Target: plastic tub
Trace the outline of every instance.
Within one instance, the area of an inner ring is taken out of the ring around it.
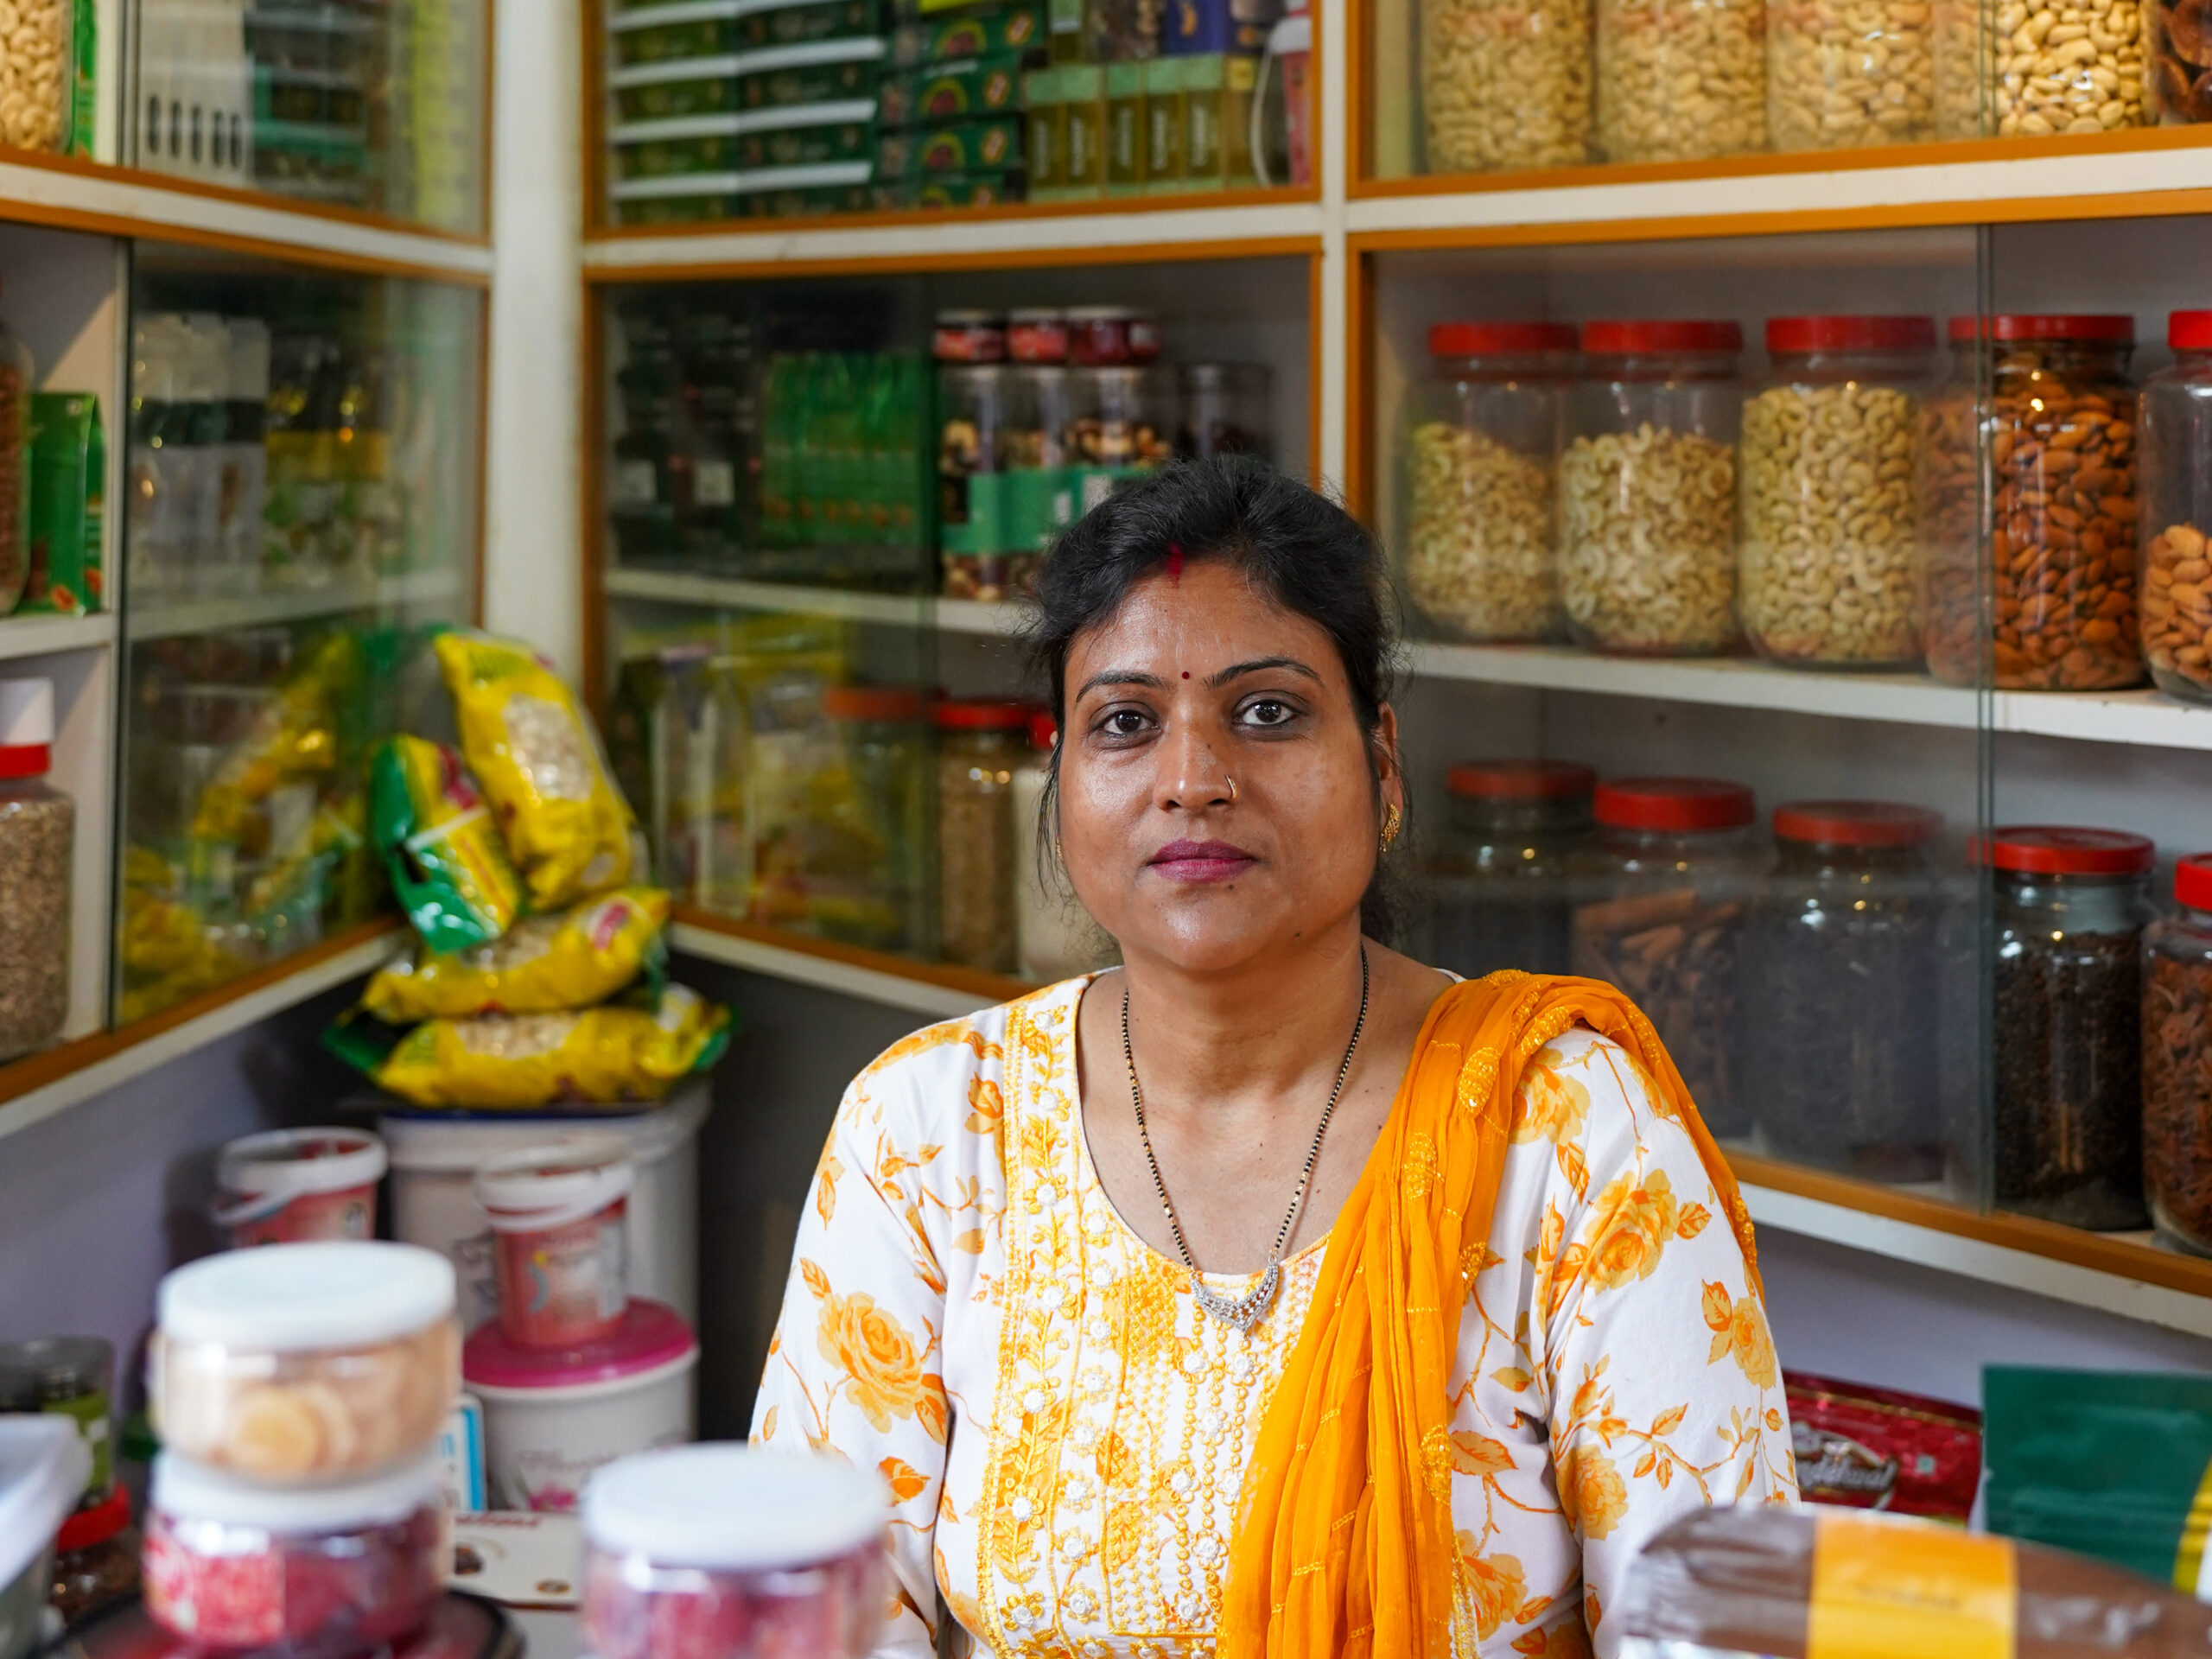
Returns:
[[[450,1262],[432,1251],[395,1243],[313,1243],[213,1256],[172,1272],[161,1282],[158,1331],[149,1349],[149,1394],[167,1449],[232,1473],[271,1483],[327,1482],[365,1475],[417,1456],[435,1440],[457,1396],[455,1280]]]
[[[604,1138],[536,1147],[488,1163],[478,1172],[473,1190],[491,1226],[501,1329],[512,1341],[526,1346],[546,1347],[600,1341],[613,1334],[627,1305],[625,1255],[626,1198],[633,1185],[634,1168],[621,1141]]]
[[[217,1179],[220,1193],[213,1218],[228,1230],[233,1248],[326,1240],[369,1240],[376,1234],[376,1191],[388,1167],[385,1147],[372,1133],[355,1128],[319,1128],[281,1130],[247,1136],[225,1145],[219,1159]]]
[[[67,1418],[42,1415],[0,1416],[0,1659],[21,1659],[39,1644],[49,1584],[51,1550],[56,1533],[81,1494],[90,1473],[92,1457]]]
[[[829,1659],[857,1659],[870,1650],[880,1630],[888,1580],[884,1543],[890,1497],[876,1477],[833,1458],[761,1452],[736,1444],[673,1448],[618,1459],[593,1476],[583,1494],[583,1624],[586,1640],[599,1659],[725,1659],[739,1654],[801,1653]]]
[[[466,1345],[463,1367],[470,1389],[484,1404],[487,1472],[492,1502],[501,1509],[573,1510],[592,1471],[620,1457],[689,1440],[694,1430],[693,1376],[700,1351],[689,1324],[665,1305],[633,1298],[617,1333],[607,1341],[559,1349],[531,1349],[512,1343],[495,1323],[475,1332]]]
[[[534,1616],[505,1609],[479,1597],[447,1592],[433,1604],[422,1627],[413,1636],[386,1649],[391,1659],[524,1659],[523,1622]],[[201,1651],[193,1641],[171,1634],[156,1623],[142,1601],[134,1599],[72,1631],[67,1651],[75,1659],[201,1659]],[[531,1653],[569,1651],[556,1645],[531,1648]]]
[[[628,1287],[632,1294],[666,1303],[690,1321],[697,1318],[697,1134],[711,1103],[711,1085],[701,1079],[681,1088],[654,1110],[615,1116],[504,1113],[473,1116],[448,1111],[387,1112],[378,1122],[391,1157],[391,1227],[396,1238],[444,1253],[459,1273],[462,1322],[469,1331],[497,1315],[490,1233],[471,1189],[476,1169],[493,1160],[534,1147],[602,1135],[623,1141],[636,1172],[627,1203]]]
[[[274,1646],[327,1659],[377,1651],[420,1631],[442,1593],[451,1550],[437,1458],[423,1458],[369,1481],[324,1487],[283,1489],[230,1478],[165,1452],[156,1460],[145,1529],[143,1578],[146,1607],[158,1623],[207,1655],[243,1654]]]

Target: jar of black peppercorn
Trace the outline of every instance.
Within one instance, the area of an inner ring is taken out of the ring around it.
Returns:
[[[2212,1255],[2212,854],[2196,854],[2177,860],[2172,887],[2179,912],[2155,921],[2145,931],[2143,953],[2142,1074],[2145,1187],[2153,1224],[2165,1240],[2191,1253]]]
[[[1939,1179],[1945,1167],[1937,1051],[1939,897],[1926,849],[1941,829],[1937,814],[1904,804],[1847,800],[1799,803],[1777,808],[1772,820],[1778,855],[1747,923],[1743,959],[1745,1013],[1739,1083],[1770,1148],[1785,1157],[1879,1180],[1898,1182]]]
[[[2146,887],[2155,850],[2148,838],[2118,831],[2057,826],[2020,826],[1994,830],[1980,848],[1993,879],[1994,950],[1991,1153],[1997,1206],[2063,1224],[2104,1230],[2140,1228],[2145,1221],[2142,1173],[2140,941],[2148,917]]]
[[[1550,975],[1572,972],[1568,857],[1590,835],[1595,775],[1590,767],[1563,761],[1494,760],[1452,766],[1446,774],[1446,822],[1434,854],[1424,861],[1423,881],[1429,938],[1427,959],[1435,965],[1473,979],[1507,968]]]

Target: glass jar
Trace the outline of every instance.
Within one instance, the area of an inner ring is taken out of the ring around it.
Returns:
[[[1936,0],[1934,64],[1938,138],[2005,137],[2094,133],[2144,126],[2150,118],[2145,97],[2145,16],[2139,0],[2061,0],[2060,3],[2020,0]]]
[[[2136,527],[2135,390],[2126,373],[2134,327],[2127,315],[2004,315],[1951,319],[1954,366],[1948,383],[1928,403],[1917,466],[1925,558],[1923,601],[1928,668],[1949,684],[1977,684],[1987,659],[1989,683],[1998,690],[2114,690],[2142,678],[2135,585]],[[1980,532],[1981,452],[1976,426],[1986,433],[1992,494],[1986,554]],[[1995,353],[1989,405],[1980,407],[1978,342],[1986,335]],[[1981,570],[1986,557],[1993,630],[1983,626]]]
[[[938,520],[943,594],[952,598],[1011,597],[1012,585],[1006,538],[1003,461],[1009,385],[1009,370],[995,363],[939,365]]]
[[[78,60],[75,27],[80,9],[68,0],[27,0],[17,8],[4,56],[0,56],[0,142],[10,149],[90,156],[94,134],[79,129],[77,120]],[[195,162],[199,153],[196,108],[193,150]],[[93,15],[87,10],[81,19],[89,26]]]
[[[1178,458],[1208,458],[1221,454],[1245,454],[1272,461],[1274,448],[1270,414],[1272,374],[1267,365],[1249,364],[1195,364],[1184,365],[1177,373],[1178,413],[1174,453]]]
[[[55,729],[53,682],[43,678],[0,681],[0,1059],[10,1058],[50,1043],[60,1035],[68,1016],[75,807],[73,798],[47,782]]]
[[[2144,48],[2148,61],[2146,80],[2152,105],[2145,119],[2160,125],[2190,124],[2212,119],[2212,79],[2206,75],[2212,65],[2212,37],[2207,35],[2200,12],[2184,10],[2176,0],[2157,0],[2143,9]]]
[[[26,344],[3,322],[0,322],[0,616],[14,610],[22,599],[29,575],[29,512],[32,398],[36,385],[35,365]]]
[[[1077,492],[1075,511],[1077,517],[1105,501],[1122,483],[1148,474],[1172,458],[1172,391],[1161,372],[1135,365],[1076,369],[1071,378],[1071,400],[1074,416],[1070,448]]]
[[[2029,826],[1997,829],[1981,844],[1982,859],[1993,872],[1995,963],[1991,1056],[1993,1197],[1998,1207],[2066,1225],[2094,1230],[2131,1230],[2145,1224],[2142,1149],[2140,945],[2154,847],[2145,837],[2107,830]]]
[[[2173,892],[2180,912],[2152,921],[2143,935],[2142,1084],[2145,1188],[2153,1224],[2165,1241],[2195,1254],[2212,1255],[2212,855],[2198,853],[2177,861]]]
[[[64,1335],[0,1344],[0,1414],[46,1413],[73,1421],[91,1458],[90,1473],[81,1497],[88,1503],[105,1498],[111,1488],[112,1465],[114,1352],[111,1344],[99,1337]]]
[[[1422,887],[1429,934],[1427,959],[1434,966],[1475,979],[1504,968],[1550,975],[1573,973],[1570,864],[1590,835],[1595,772],[1587,766],[1562,761],[1498,760],[1456,765],[1446,773],[1446,817],[1435,853],[1423,862]]]
[[[1919,546],[1913,474],[1914,449],[1936,338],[1933,319],[1916,316],[1831,315],[1772,318],[1765,326],[1770,373],[1745,403],[1739,451],[1739,604],[1744,631],[1761,656],[1789,665],[1867,668],[1914,666],[1921,658],[1917,603]]]
[[[1933,7],[1924,0],[1768,0],[1766,17],[1768,118],[1773,148],[1783,152],[1919,143],[1935,137],[1935,60]]]
[[[1122,366],[1134,362],[1130,330],[1137,315],[1128,308],[1114,306],[1071,308],[1065,314],[1069,345],[1068,360],[1078,367]]]
[[[1558,471],[1577,330],[1569,323],[1444,323],[1429,329],[1429,373],[1410,391],[1400,423],[1402,578],[1423,619],[1438,636],[1492,643],[1555,639],[1564,630],[1558,577]]]
[[[941,956],[952,963],[1010,975],[1018,968],[1013,798],[1014,773],[1024,760],[1029,709],[1017,702],[948,701],[937,705],[938,771],[938,944]]]
[[[1761,151],[1768,146],[1765,0],[1597,0],[1595,27],[1595,88],[1597,146],[1601,160],[1617,163],[1700,160]]]
[[[926,953],[930,947],[925,864],[928,843],[930,752],[922,692],[912,687],[845,685],[827,691],[823,707],[839,735],[843,779],[824,814],[831,840],[819,879],[816,912],[820,931],[830,938],[877,950]]]
[[[1946,1162],[1938,1070],[1940,893],[1925,851],[1942,827],[1937,814],[1910,805],[1871,801],[1817,801],[1781,806],[1772,817],[1777,861],[1761,889],[1745,930],[1742,961],[1744,1021],[1738,1083],[1770,1149],[1785,1157],[1876,1180],[1898,1182],[1940,1179]]]
[[[1008,372],[1007,419],[1000,432],[1000,469],[1004,477],[1002,540],[1006,551],[1002,582],[981,588],[975,597],[988,599],[1026,597],[1033,592],[1038,567],[1057,536],[1073,523],[1079,483],[1071,476],[1070,461],[1073,419],[1071,371],[1059,364],[1017,364]]]
[[[1725,652],[1735,643],[1736,447],[1741,415],[1741,391],[1735,374],[1743,337],[1738,324],[1724,321],[1592,321],[1581,330],[1585,365],[1569,398],[1568,441],[1560,465],[1560,582],[1568,624],[1578,643],[1603,651],[1645,655],[1701,655]]]
[[[1694,778],[1648,777],[1601,783],[1594,792],[1595,842],[1573,861],[1578,897],[1572,928],[1573,972],[1611,982],[1636,1001],[1655,1025],[1711,1130],[1715,1135],[1745,1135],[1752,1126],[1749,1102],[1741,1102],[1732,1075],[1738,1029],[1738,963],[1745,913],[1763,863],[1749,830],[1756,817],[1752,791],[1732,782]]]
[[[48,1603],[67,1627],[108,1606],[137,1595],[140,1586],[139,1540],[131,1526],[129,1495],[118,1487],[99,1503],[79,1510],[64,1522],[55,1541]]]
[[[1425,170],[1432,174],[1567,168],[1589,162],[1592,131],[1592,14],[1586,0],[1424,0],[1421,7],[1421,105],[1425,121]]]
[[[1007,322],[1007,349],[1008,357],[1016,363],[1053,365],[1065,365],[1071,352],[1070,331],[1066,314],[1056,308],[1030,308],[1010,310]]]
[[[892,1586],[883,1539],[890,1515],[875,1478],[829,1456],[775,1453],[733,1444],[664,1448],[620,1458],[594,1472],[582,1494],[582,1629],[597,1659],[751,1659],[753,1655],[807,1655],[811,1659],[861,1659],[876,1642]]]
[[[2145,379],[2140,397],[2138,444],[2140,555],[2138,578],[2143,649],[2152,677],[2159,690],[2185,702],[2212,703],[2212,560],[2205,545],[2212,527],[2212,309],[2172,312],[2167,334],[2175,362]]]

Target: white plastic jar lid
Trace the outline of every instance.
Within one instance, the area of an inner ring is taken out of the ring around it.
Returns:
[[[760,1451],[732,1442],[674,1447],[623,1457],[591,1474],[582,1497],[582,1523],[588,1543],[605,1550],[643,1556],[656,1565],[737,1571],[786,1569],[836,1560],[880,1541],[891,1516],[887,1491],[872,1474],[831,1457]]]
[[[474,1185],[474,1196],[495,1230],[513,1232],[556,1227],[592,1215],[627,1195],[634,1183],[635,1166],[626,1145],[610,1137],[601,1136],[524,1148],[488,1161],[479,1168]]]
[[[442,1500],[442,1461],[435,1452],[370,1479],[335,1485],[285,1488],[241,1480],[166,1452],[156,1455],[152,1468],[149,1507],[169,1518],[261,1529],[277,1534],[330,1534],[397,1522]]]
[[[310,1128],[270,1131],[246,1136],[226,1144],[219,1158],[217,1180],[223,1189],[239,1197],[276,1201],[305,1194],[340,1192],[377,1183],[385,1173],[388,1161],[385,1146],[377,1135],[364,1129],[346,1128]]]
[[[412,1245],[378,1242],[316,1242],[273,1245],[213,1255],[175,1270],[162,1280],[156,1303],[162,1334],[169,1340],[281,1351],[367,1346],[411,1334],[453,1315],[456,1303],[454,1269],[444,1254]]]

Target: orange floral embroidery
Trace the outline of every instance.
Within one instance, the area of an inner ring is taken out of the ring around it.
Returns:
[[[1642,1185],[1630,1187],[1630,1177],[1622,1176],[1608,1185],[1601,1198],[1600,1207],[1612,1214],[1610,1224],[1591,1258],[1591,1276],[1598,1289],[1611,1289],[1651,1276],[1677,1224],[1676,1204],[1665,1171],[1655,1171]]]
[[[1724,1285],[1708,1282],[1704,1288],[1702,1308],[1707,1326],[1714,1332],[1708,1355],[1708,1363],[1717,1363],[1725,1356],[1732,1356],[1748,1380],[1762,1389],[1772,1388],[1778,1379],[1778,1370],[1770,1336],[1758,1300],[1750,1294],[1732,1300]]]
[[[1565,1075],[1541,1057],[1529,1067],[1516,1100],[1516,1113],[1511,1137],[1515,1143],[1527,1143],[1542,1137],[1560,1143],[1578,1139],[1586,1129],[1590,1105],[1589,1090],[1580,1083]]]
[[[865,1292],[847,1296],[830,1295],[823,1300],[817,1325],[817,1345],[821,1356],[842,1370],[849,1398],[877,1433],[887,1432],[893,1418],[912,1418],[924,1395],[921,1360],[910,1334]]]
[[[1624,1516],[1628,1503],[1626,1485],[1611,1459],[1599,1450],[1578,1445],[1568,1448],[1559,1464],[1559,1490],[1562,1510],[1570,1523],[1578,1527],[1586,1540],[1600,1540],[1607,1536]]]

